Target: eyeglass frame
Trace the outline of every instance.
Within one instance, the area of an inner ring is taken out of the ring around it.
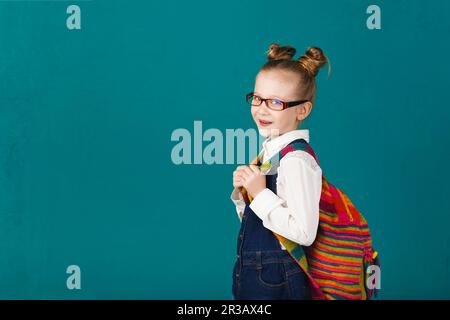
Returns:
[[[246,95],[246,102],[248,103],[252,106],[259,106],[264,102],[269,109],[276,111],[282,111],[288,108],[296,106],[310,101],[311,100],[299,100],[287,102],[279,99],[269,98],[263,98],[259,96],[255,95],[262,101],[259,105],[254,105],[249,102],[249,100],[251,96],[255,96],[254,92],[251,92]],[[277,100],[281,102],[282,104],[282,109],[280,110],[274,109],[272,108],[268,105],[267,100]]]

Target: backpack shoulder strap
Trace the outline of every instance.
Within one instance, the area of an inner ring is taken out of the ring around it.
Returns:
[[[352,217],[352,213],[344,200],[346,196],[340,189],[336,188],[333,184],[329,183],[325,177],[324,173],[322,171],[322,183],[327,185],[325,187],[326,192],[322,192],[321,199],[321,203],[327,202],[332,204],[337,212],[339,216],[340,223],[344,225],[351,224],[354,218],[358,220],[354,222],[359,224],[359,219],[356,218],[358,216]],[[319,163],[316,155],[310,145],[303,139],[298,139],[293,141],[288,145],[280,151],[280,159],[288,153],[297,150],[302,150],[310,154],[316,161],[319,166]]]
[[[317,157],[315,153],[309,144],[305,139],[301,138],[294,140],[291,142],[286,146],[277,154],[275,154],[269,162],[272,164],[272,171],[278,166],[281,159],[289,153],[291,152],[300,150],[305,152],[312,156],[316,162],[319,167],[321,165],[320,164]],[[324,175],[322,171],[322,175],[324,179]]]
[[[319,163],[316,155],[311,147],[308,142],[302,138],[295,140],[291,142],[279,152],[279,159],[283,158],[287,153],[294,151],[301,150],[306,152],[312,156],[314,158],[318,165],[320,165]]]

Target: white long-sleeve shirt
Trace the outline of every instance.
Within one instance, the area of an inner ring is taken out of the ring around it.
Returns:
[[[266,188],[258,194],[250,203],[250,207],[263,222],[263,226],[277,233],[290,240],[305,246],[309,246],[314,242],[317,232],[319,221],[319,207],[322,185],[322,170],[312,156],[303,150],[296,150],[284,156],[280,161],[277,171],[277,194]],[[279,136],[266,139],[263,143],[263,155],[262,162],[266,161],[295,139],[304,138],[309,144],[309,129],[300,129],[287,132]],[[230,199],[234,202],[240,221],[245,208],[245,204],[241,192],[238,193],[233,191]],[[285,250],[284,246],[280,244],[281,248]]]

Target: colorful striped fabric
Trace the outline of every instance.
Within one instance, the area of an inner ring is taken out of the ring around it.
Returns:
[[[373,250],[371,237],[367,222],[342,190],[337,188],[326,180],[322,173],[322,190],[319,209],[320,220],[316,238],[312,246],[302,246],[281,236],[274,232],[275,235],[309,277],[313,291],[313,299],[370,299],[377,290],[367,288],[366,283],[368,276],[367,269],[371,264],[379,265],[378,253]],[[302,138],[291,143],[271,159],[260,166],[261,170],[267,171],[277,166],[281,158],[289,152],[296,150],[303,150],[312,155],[319,165],[316,155],[308,143]],[[252,198],[243,187],[242,192],[247,203],[251,202]],[[260,154],[252,163],[259,165]]]

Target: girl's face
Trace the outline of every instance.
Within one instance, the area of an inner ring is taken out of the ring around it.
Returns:
[[[252,116],[257,126],[260,134],[265,137],[272,136],[277,136],[289,131],[296,130],[300,121],[307,117],[310,111],[310,102],[285,109],[281,111],[270,110],[264,102],[259,106],[252,106],[251,109]],[[259,72],[255,81],[254,94],[262,98],[269,98],[278,99],[287,102],[298,100],[304,98],[299,96],[299,76],[292,72],[281,70],[265,70]]]

